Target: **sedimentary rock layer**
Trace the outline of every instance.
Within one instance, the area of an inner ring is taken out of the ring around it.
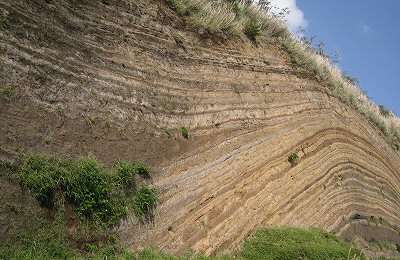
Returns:
[[[49,153],[82,155],[93,154],[107,163],[120,159],[145,161],[153,167],[155,174],[153,181],[160,194],[160,202],[154,224],[144,226],[128,220],[119,229],[124,242],[134,248],[150,245],[175,253],[191,249],[209,254],[235,247],[256,228],[271,225],[312,226],[343,233],[355,214],[383,219],[381,228],[395,230],[400,223],[400,156],[385,142],[383,134],[364,117],[328,94],[327,89],[311,77],[302,77],[291,67],[282,51],[272,43],[261,43],[257,46],[246,40],[231,40],[211,39],[188,30],[182,20],[160,0],[144,1],[2,0],[0,4],[2,22],[0,34],[0,84],[15,90],[9,97],[2,97],[0,107],[0,155],[4,158],[11,158],[21,151],[40,151]],[[288,163],[288,156],[296,151],[300,158],[296,166]],[[183,139],[179,127],[189,128],[189,140]]]

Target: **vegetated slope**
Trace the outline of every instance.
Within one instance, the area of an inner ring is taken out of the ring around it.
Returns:
[[[1,89],[0,118],[0,154],[3,159],[13,159],[20,151],[39,151],[50,153],[80,155],[92,154],[109,164],[117,159],[142,160],[151,165],[158,174],[153,181],[159,190],[160,202],[154,224],[146,228],[127,222],[120,227],[121,238],[133,248],[149,245],[177,253],[190,249],[210,254],[227,249],[233,249],[257,227],[271,225],[313,226],[336,232],[348,238],[390,240],[399,244],[400,206],[400,156],[386,141],[381,131],[360,114],[329,94],[326,88],[311,77],[301,76],[289,63],[284,52],[274,45],[261,43],[257,46],[246,40],[233,41],[208,38],[186,29],[184,23],[160,0],[119,1],[115,0],[92,1],[56,0],[5,0],[0,2],[1,23],[0,38],[0,85]],[[294,165],[289,162],[288,158],[294,152],[300,157]]]

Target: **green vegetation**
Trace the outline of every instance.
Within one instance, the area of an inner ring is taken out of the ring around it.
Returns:
[[[135,162],[134,167],[134,168],[136,175],[138,175],[146,179],[149,179],[151,177],[150,174],[150,170],[144,163],[140,162]]]
[[[12,86],[3,86],[1,87],[0,88],[0,99],[5,99],[7,101],[11,101],[16,95],[16,88]]]
[[[91,157],[83,158],[77,160],[56,158],[38,154],[25,155],[13,163],[6,161],[0,161],[0,176],[29,190],[32,196],[36,198],[41,206],[49,209],[49,216],[45,218],[37,216],[32,216],[31,223],[22,233],[11,237],[0,245],[0,259],[135,259],[133,255],[120,246],[113,227],[118,225],[122,219],[132,212],[143,222],[152,219],[158,199],[155,189],[136,182],[136,175],[149,178],[149,169],[142,163],[119,162],[111,169],[104,168],[98,161]],[[74,227],[71,231],[71,220]]]
[[[135,175],[137,174],[136,165],[132,163],[124,161],[121,161],[116,164],[115,169],[116,167],[116,181],[117,185],[121,186],[128,191],[133,190],[137,187],[136,186]]]
[[[154,189],[144,186],[142,186],[138,191],[136,196],[134,199],[134,209],[137,216],[143,218],[147,221],[152,221],[154,217],[154,210],[158,200]]]
[[[232,259],[249,260],[260,259],[271,260],[280,259],[284,260],[301,259],[315,260],[326,259],[350,259],[354,260],[361,259],[365,259],[359,250],[353,248],[348,244],[339,240],[333,235],[314,229],[307,230],[294,228],[277,228],[260,230],[243,243],[241,250],[232,255],[207,257],[189,253],[179,257],[168,255],[151,249],[147,249],[135,253],[131,252],[119,245],[118,238],[111,236],[100,243],[86,243],[79,248],[74,248],[66,237],[65,224],[59,221],[57,221],[51,225],[45,225],[39,230],[22,235],[16,240],[0,246],[0,259],[39,259],[43,260],[52,259],[123,259],[158,260],[225,260]],[[57,219],[62,220],[62,216],[60,213]]]
[[[30,230],[9,241],[5,242],[0,245],[0,259],[32,260],[30,259],[41,260],[68,259],[82,260],[87,259],[135,259],[133,255],[119,245],[118,238],[111,235],[101,241],[95,242],[88,242],[80,241],[78,246],[69,238],[64,217],[64,211],[59,210],[54,221],[32,219],[32,221],[40,221],[40,228]]]
[[[325,53],[321,45],[314,47],[311,41],[304,39],[299,39],[289,32],[282,19],[286,15],[286,10],[278,10],[272,7],[270,1],[256,1],[250,0],[246,1],[234,0],[167,0],[167,2],[187,23],[196,28],[200,28],[217,37],[225,36],[221,38],[241,38],[245,37],[255,42],[261,40],[274,44],[286,52],[290,61],[300,76],[312,77],[327,87],[327,93],[338,98],[342,102],[356,110],[382,131],[388,142],[396,150],[400,150],[400,119],[392,114],[389,110],[383,109],[374,103],[359,89],[358,80],[342,72],[331,60],[329,56]]]
[[[360,251],[350,247],[350,245],[338,240],[335,236],[316,229],[304,230],[293,228],[277,228],[275,229],[267,229],[258,231],[248,240],[244,244],[240,255],[245,259],[316,259],[364,259]]]
[[[150,170],[144,163],[140,162],[135,162],[133,163],[125,161],[120,161],[115,165],[116,173],[116,178],[115,180],[116,184],[120,186],[125,189],[125,191],[129,192],[136,191],[136,181],[135,176],[140,176],[145,179],[149,179],[151,177],[150,174]]]
[[[315,260],[328,259],[332,260],[337,259],[351,259],[356,260],[365,258],[360,251],[351,247],[351,245],[337,239],[334,235],[326,233],[316,229],[307,230],[294,228],[274,228],[272,229],[263,229],[256,232],[255,234],[245,241],[241,249],[237,253],[232,256],[221,256],[205,257],[189,255],[181,257],[173,257],[148,249],[138,253],[139,259],[164,260],[193,259],[216,260],[221,259],[260,260],[272,260],[279,259],[283,260],[302,259]]]
[[[186,127],[182,127],[180,128],[181,134],[185,139],[186,139],[190,138],[189,137],[188,129]]]
[[[75,163],[71,163],[71,171],[62,176],[63,184],[66,200],[75,206],[75,210],[79,217],[88,220],[97,224],[115,225],[119,224],[120,220],[128,214],[126,202],[122,196],[112,196],[114,186],[115,186],[111,177],[106,171],[99,166],[96,160],[89,158],[87,159],[82,159]]]
[[[297,153],[291,153],[288,158],[288,162],[293,166],[297,164],[299,160],[299,157]]]
[[[154,221],[154,210],[158,200],[157,195],[154,189],[135,181],[135,176],[149,170],[142,164],[121,161],[117,163],[112,170],[108,170],[103,167],[93,158],[84,158],[77,160],[63,160],[36,154],[23,157],[20,162],[15,164],[4,162],[0,164],[2,176],[12,177],[30,190],[33,196],[39,201],[42,206],[50,208],[55,213],[54,217],[43,219],[32,218],[32,227],[16,237],[0,245],[0,259],[157,259],[201,259],[205,260],[226,259],[364,259],[360,252],[349,245],[340,241],[334,236],[315,229],[307,230],[292,228],[277,228],[260,230],[243,243],[241,250],[229,256],[211,257],[189,254],[179,257],[171,256],[148,249],[134,253],[122,247],[118,237],[110,228],[118,224],[121,219],[128,214],[131,208],[141,222]],[[82,228],[77,231],[71,233],[67,224],[68,218],[66,214],[67,204],[73,207],[75,213],[81,221]],[[102,228],[92,229],[93,224]]]
[[[142,217],[151,218],[157,201],[155,190],[144,186],[136,190],[135,176],[138,175],[149,177],[149,170],[144,164],[138,163],[120,162],[116,164],[114,172],[107,170],[103,167],[93,158],[84,158],[77,160],[63,160],[35,154],[23,157],[20,164],[17,174],[21,184],[29,189],[34,197],[39,201],[42,206],[52,209],[54,210],[57,198],[61,198],[74,207],[74,211],[81,220],[95,226],[99,226],[106,228],[119,224],[120,220],[128,215],[130,206],[136,212],[138,217]]]

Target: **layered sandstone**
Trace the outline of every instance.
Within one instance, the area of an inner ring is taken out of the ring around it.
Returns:
[[[153,181],[160,194],[160,203],[154,225],[142,226],[127,220],[119,230],[124,242],[134,248],[150,245],[175,253],[191,249],[209,254],[235,247],[256,228],[271,225],[289,225],[305,227],[317,227],[343,234],[354,224],[353,214],[383,219],[379,225],[393,240],[400,224],[400,155],[387,144],[381,131],[360,114],[330,95],[327,88],[305,73],[302,77],[288,62],[285,53],[271,43],[255,45],[245,40],[211,39],[186,29],[184,23],[160,0],[119,1],[29,0],[5,0],[0,2],[3,23],[0,33],[0,85],[15,87],[15,96],[0,99],[0,154],[2,158],[12,158],[22,151],[37,151],[75,156],[91,154],[108,163],[120,159],[146,161],[155,171]],[[296,151],[300,157],[298,164],[292,167],[287,156]],[[180,136],[179,127],[189,128],[189,140]]]

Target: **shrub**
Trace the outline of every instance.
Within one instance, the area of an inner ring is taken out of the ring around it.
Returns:
[[[154,190],[144,186],[136,194],[134,187],[136,174],[149,176],[149,170],[143,163],[137,163],[121,162],[116,165],[117,170],[115,175],[105,169],[93,158],[85,158],[78,160],[61,160],[54,158],[50,158],[40,155],[28,155],[22,159],[21,166],[19,167],[18,174],[21,184],[29,189],[42,206],[49,208],[55,208],[55,202],[56,194],[59,193],[69,203],[74,206],[74,210],[80,219],[96,226],[105,227],[112,226],[118,224],[122,218],[128,214],[129,205],[128,201],[133,197],[137,197],[135,207],[135,213],[139,207],[143,214],[148,214],[153,211],[157,198]],[[119,189],[122,185],[123,189]]]
[[[121,218],[127,215],[127,209],[123,200],[119,198],[112,198],[111,194],[113,187],[112,179],[98,163],[95,159],[88,158],[86,159],[82,159],[77,162],[73,170],[67,177],[65,185],[65,192],[67,201],[75,205],[75,210],[79,216],[84,218],[94,223],[102,225],[103,224],[117,224]]]
[[[134,199],[134,207],[136,215],[141,218],[147,220],[152,220],[154,216],[154,210],[158,201],[156,193],[154,189],[144,186],[142,186],[138,191],[136,196]]]
[[[135,177],[136,173],[136,170],[135,165],[129,162],[124,161],[120,161],[115,165],[116,169],[116,176],[117,180],[116,181],[119,186],[121,186],[126,189],[134,189],[136,185]]]
[[[55,159],[50,159],[44,156],[40,155],[31,155],[23,159],[19,172],[21,184],[29,189],[42,206],[49,208],[51,208],[54,206],[55,198],[55,194],[60,185],[61,178],[65,173],[64,169],[59,165],[59,161]]]
[[[121,186],[127,191],[134,191],[136,187],[135,175],[139,175],[143,178],[147,179],[151,177],[149,168],[143,163],[141,162],[135,162],[133,163],[125,161],[120,161],[115,165],[116,171],[116,181],[117,185]]]
[[[297,153],[294,153],[290,154],[288,158],[288,162],[291,163],[292,166],[297,164],[299,160],[299,157]]]
[[[185,139],[186,139],[190,138],[189,137],[188,129],[186,127],[182,127],[180,128],[181,134]]]

